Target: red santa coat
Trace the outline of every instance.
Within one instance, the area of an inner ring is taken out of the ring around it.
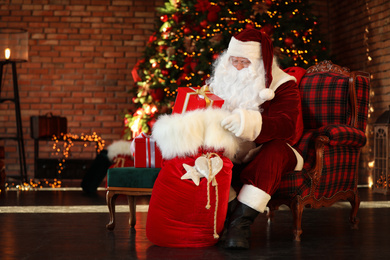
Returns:
[[[240,174],[241,181],[244,185],[239,194],[239,200],[245,204],[260,211],[264,211],[267,203],[279,185],[282,176],[288,172],[301,169],[303,165],[303,160],[298,151],[292,148],[299,140],[303,131],[303,125],[299,87],[299,83],[306,70],[299,68],[292,68],[285,71],[296,78],[296,82],[290,80],[278,86],[275,91],[275,96],[272,100],[264,102],[260,107],[262,121],[261,132],[254,141],[261,148],[251,161],[243,166],[235,168],[235,172]]]

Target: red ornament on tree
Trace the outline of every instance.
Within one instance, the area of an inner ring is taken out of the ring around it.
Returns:
[[[208,25],[208,21],[206,20],[202,20],[204,21],[200,22],[200,26],[204,28],[206,28]]]
[[[164,76],[168,76],[169,74],[169,70],[168,69],[165,69],[161,70],[162,75]]]
[[[216,22],[218,19],[218,13],[220,12],[221,8],[221,7],[217,5],[214,5],[209,8],[209,13],[207,15],[207,20],[210,22]]]
[[[180,22],[182,18],[182,14],[178,13],[176,13],[172,15],[172,19],[173,19],[175,23],[179,23]]]
[[[219,54],[218,53],[214,53],[212,56],[213,60],[216,60],[219,56]]]
[[[185,27],[183,31],[184,33],[185,34],[190,34],[191,33],[191,29],[187,27],[186,28]]]
[[[161,88],[153,88],[155,89],[151,89],[150,88],[149,93],[155,101],[159,102],[164,98],[165,94],[163,89]]]
[[[166,15],[162,15],[160,18],[161,21],[163,22],[167,22],[168,20],[168,16]]]
[[[290,37],[286,37],[284,41],[284,42],[287,47],[291,47],[292,46],[294,42],[292,38]]]

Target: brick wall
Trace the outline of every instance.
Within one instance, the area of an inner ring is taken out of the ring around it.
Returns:
[[[120,114],[126,109],[131,101],[126,92],[133,85],[131,70],[142,53],[145,43],[154,28],[155,15],[155,7],[164,4],[162,0],[45,0],[1,0],[0,5],[0,27],[12,27],[28,29],[29,35],[29,62],[17,65],[18,70],[22,120],[27,159],[29,177],[33,177],[33,142],[30,136],[30,116],[44,114],[48,112],[67,117],[69,132],[76,134],[97,132],[108,144],[120,138],[123,125]],[[9,103],[2,103],[0,107],[0,134],[16,134],[14,106]],[[6,150],[7,175],[19,175],[19,168],[16,141],[1,141]],[[11,68],[5,72],[1,96],[12,96]],[[51,144],[42,146],[43,155],[52,151]]]

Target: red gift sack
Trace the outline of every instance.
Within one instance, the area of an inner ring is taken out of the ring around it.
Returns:
[[[148,239],[153,243],[159,246],[168,247],[203,247],[215,245],[218,240],[218,236],[223,230],[227,210],[233,163],[220,153],[212,158],[220,158],[220,165],[221,170],[215,175],[214,180],[210,181],[205,177],[199,179],[199,186],[196,185],[196,178],[192,179],[189,177],[182,179],[183,174],[188,176],[198,157],[203,157],[208,153],[204,151],[200,151],[198,155],[183,157],[185,158],[176,157],[167,161],[163,161],[162,168],[155,182],[150,202],[146,226],[146,234]]]

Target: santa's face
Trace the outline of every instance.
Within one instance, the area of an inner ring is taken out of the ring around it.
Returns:
[[[234,67],[238,70],[240,70],[244,68],[248,68],[249,67],[251,63],[249,59],[241,57],[230,56],[230,61]]]
[[[260,91],[265,88],[264,66],[261,60],[257,60],[251,61],[248,59],[240,57],[229,56],[225,52],[216,63],[214,69],[214,75],[208,82],[211,91],[215,94],[224,99],[224,103],[223,107],[231,111],[237,108],[242,108],[246,109],[257,110],[262,101],[259,96]]]

